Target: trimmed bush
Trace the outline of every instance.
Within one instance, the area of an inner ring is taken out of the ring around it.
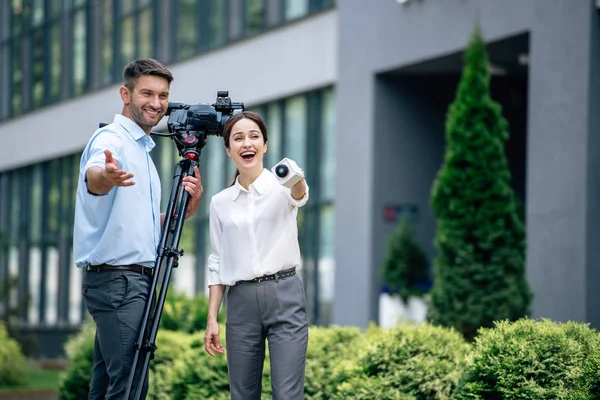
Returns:
[[[456,400],[471,399],[557,399],[588,400],[600,398],[600,334],[584,324],[571,322],[562,324],[546,320],[536,321],[524,319],[513,323],[506,321],[497,323],[495,329],[482,329],[476,339],[474,348],[456,396]]]
[[[59,400],[77,400],[87,398],[91,383],[95,327],[91,321],[87,321],[78,334],[69,339],[65,347],[69,362],[69,366],[62,376],[59,392]],[[173,362],[189,349],[192,337],[184,333],[159,330],[156,340],[157,348],[154,359],[150,361],[149,370],[149,383],[148,400],[170,400],[171,369]]]
[[[226,354],[217,354],[214,358],[207,354],[204,349],[204,342],[203,338],[204,332],[200,332],[194,335],[194,340],[190,343],[190,347],[185,351],[174,361],[172,369],[171,390],[169,399],[176,400],[185,400],[206,399],[225,400],[230,398],[229,382],[227,364]],[[221,325],[221,343],[225,348],[225,329]]]
[[[148,400],[169,400],[174,399],[171,392],[172,386],[172,382],[175,377],[173,369],[174,364],[198,341],[199,334],[191,335],[181,332],[176,332],[165,330],[158,330],[156,343],[157,347],[155,359],[150,361]]]
[[[410,296],[422,297],[428,292],[430,280],[429,263],[426,254],[416,239],[415,234],[415,230],[408,218],[404,217],[389,237],[384,261],[381,274],[382,280],[388,287],[392,295],[398,295],[406,304]]]
[[[507,120],[502,116],[501,106],[490,97],[488,59],[480,28],[478,26],[470,40],[465,56],[465,63],[456,98],[449,108],[446,125],[446,147],[444,161],[432,188],[431,204],[437,223],[435,239],[438,254],[434,262],[434,273],[429,320],[436,324],[455,328],[471,341],[480,327],[491,327],[496,320],[517,320],[529,314],[532,294],[525,277],[525,235],[523,223],[519,217],[515,195],[510,185],[510,174],[504,147],[509,136]]]
[[[156,340],[157,350],[155,354],[155,359],[151,360],[149,369],[150,383],[148,395],[148,399],[170,399],[168,390],[171,380],[171,366],[175,358],[181,356],[189,347],[192,337],[182,334],[196,332],[205,328],[208,309],[207,297],[202,294],[192,298],[184,294],[168,292],[161,317],[161,321]],[[61,400],[71,400],[87,398],[91,379],[95,329],[93,321],[89,320],[82,327],[81,331],[70,339],[65,346],[66,353],[69,360],[69,366],[63,375],[59,391]],[[179,330],[183,332],[177,333],[170,330]],[[223,318],[222,312],[219,318]]]
[[[92,371],[95,331],[95,327],[92,321],[88,320],[82,326],[81,330],[75,335],[68,339],[65,345],[65,352],[69,361],[68,367],[61,376],[61,381],[59,389],[59,400],[70,400],[87,399],[89,391]]]
[[[309,328],[309,341],[307,353],[305,380],[305,398],[315,400],[332,399],[337,387],[346,378],[343,367],[347,365],[354,365],[360,353],[364,351],[368,343],[366,338],[357,327],[333,327],[327,328],[314,326]]]
[[[203,294],[191,297],[183,293],[168,290],[160,321],[160,328],[173,331],[177,331],[189,333],[194,333],[200,331],[205,330],[208,316],[208,298]],[[221,308],[218,318],[219,323],[225,320],[225,313],[224,308]]]
[[[9,337],[7,330],[3,323],[0,323],[0,387],[6,387],[26,383],[25,373],[27,368],[26,360],[21,352],[20,347],[17,341]]]
[[[348,381],[338,385],[338,391],[333,398],[338,399],[410,399],[450,399],[460,380],[465,360],[470,348],[458,332],[450,329],[423,324],[418,326],[406,325],[387,331],[383,330],[376,334],[371,334],[372,345],[365,354],[361,356],[349,377]]]

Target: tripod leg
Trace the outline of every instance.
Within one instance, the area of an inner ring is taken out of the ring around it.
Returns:
[[[162,229],[157,258],[155,262],[153,279],[151,284],[149,300],[143,316],[128,383],[125,399],[140,400],[147,378],[149,362],[154,356],[156,335],[173,268],[181,253],[177,249],[183,227],[189,196],[182,186],[182,179],[186,176],[193,174],[193,168],[198,164],[188,159],[184,159],[179,162],[175,168],[171,192]],[[159,278],[162,278],[159,296],[155,297]],[[165,270],[161,271],[164,265]]]
[[[145,310],[141,325],[133,363],[126,392],[125,399],[140,400],[147,379],[149,363],[154,356],[156,336],[173,269],[176,265],[181,253],[178,248],[190,194],[183,188],[182,181],[185,176],[192,175],[197,163],[187,159],[183,159],[176,166],[169,200],[161,234],[161,238],[158,250],[158,255],[154,265],[154,274],[150,291],[151,295]],[[160,293],[155,297],[159,278],[161,278]],[[136,381],[135,390],[132,390]],[[131,392],[135,395],[130,397]]]

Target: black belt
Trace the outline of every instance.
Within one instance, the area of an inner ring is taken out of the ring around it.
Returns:
[[[296,268],[294,267],[289,269],[283,270],[271,275],[266,275],[249,280],[241,280],[236,282],[235,285],[246,283],[259,283],[265,281],[276,280],[287,277],[292,276],[296,274]]]
[[[153,276],[153,268],[151,268],[139,265],[131,265],[115,266],[104,264],[98,265],[90,265],[85,269],[88,271],[100,272],[113,271],[130,271],[135,272],[151,277]]]

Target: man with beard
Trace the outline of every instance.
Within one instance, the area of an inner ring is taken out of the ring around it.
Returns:
[[[119,91],[124,107],[111,124],[97,130],[92,136],[82,153],[75,211],[73,252],[76,265],[84,270],[82,290],[86,306],[96,325],[92,376],[89,399],[122,399],[126,389],[143,312],[148,298],[164,214],[160,215],[161,186],[158,174],[149,153],[155,145],[150,136],[151,130],[167,112],[170,84],[174,78],[165,66],[153,59],[141,59],[129,63],[124,70],[124,84]],[[196,166],[193,176],[184,177],[183,185],[190,195],[186,218],[194,214],[199,207],[202,191],[200,174]],[[147,384],[142,393],[145,399]]]

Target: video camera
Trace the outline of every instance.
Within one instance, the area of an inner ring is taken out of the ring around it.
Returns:
[[[227,90],[217,92],[216,102],[211,105],[202,103],[191,105],[179,102],[169,102],[168,109],[166,113],[169,117],[167,123],[170,134],[156,134],[160,136],[169,136],[174,140],[178,149],[180,155],[185,158],[191,158],[197,160],[201,150],[206,143],[206,138],[210,135],[222,137],[224,126],[229,117],[244,110],[244,104],[241,102],[232,102]]]

